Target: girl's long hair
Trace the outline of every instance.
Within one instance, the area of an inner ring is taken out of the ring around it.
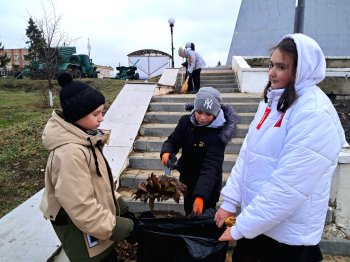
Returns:
[[[278,102],[277,106],[277,110],[280,112],[285,113],[288,108],[294,103],[297,98],[295,87],[295,82],[296,72],[298,57],[297,49],[294,40],[291,38],[286,38],[279,42],[275,47],[271,48],[271,54],[278,49],[283,55],[287,55],[291,58],[293,69],[293,73],[294,77],[290,84],[285,88]],[[265,103],[268,103],[267,94],[269,89],[271,85],[270,79],[264,89],[263,95]]]

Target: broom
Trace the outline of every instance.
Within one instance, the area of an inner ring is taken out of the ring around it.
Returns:
[[[185,81],[182,86],[181,91],[181,93],[187,93],[188,85],[189,76],[188,75]]]

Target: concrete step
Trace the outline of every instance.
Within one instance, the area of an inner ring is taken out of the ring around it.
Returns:
[[[237,83],[237,81],[234,75],[230,74],[223,74],[209,75],[205,75],[201,74],[201,83],[204,82],[212,82],[214,83],[218,81],[223,81],[231,83]],[[177,81],[181,81],[181,75],[178,75],[177,77]],[[185,76],[183,76],[182,81],[185,81]]]
[[[132,168],[147,170],[151,170],[156,169],[161,170],[164,168],[161,163],[160,156],[159,152],[133,152],[130,154],[129,161],[129,167]],[[226,172],[230,172],[234,164],[237,157],[237,154],[233,154],[225,153],[223,165],[223,171]]]
[[[228,93],[236,93],[240,92],[239,88],[237,87],[230,87],[216,86],[216,87],[213,85],[206,85],[209,86],[214,87],[218,90],[219,90],[221,94]],[[203,85],[202,86],[203,88]]]
[[[142,136],[169,136],[174,130],[176,126],[176,124],[142,124],[139,131],[139,135]],[[249,127],[249,125],[245,124],[238,124],[235,136],[240,138],[245,137]]]
[[[222,86],[223,87],[227,86],[229,87],[233,87],[237,88],[238,87],[238,83],[232,79],[227,79],[226,78],[219,80],[214,80],[206,79],[202,80],[201,78],[201,87],[207,86],[211,86],[215,88],[218,87]]]
[[[215,71],[210,72],[203,70],[201,72],[201,78],[205,79],[206,78],[217,79],[224,78],[228,78],[235,79],[236,81],[236,77],[233,71],[231,70],[219,72]]]
[[[168,102],[164,103],[160,102],[151,102],[149,105],[148,111],[161,111],[168,112],[170,111],[175,112],[175,111],[179,112],[183,112],[185,111],[184,104],[182,103],[176,103]],[[237,113],[238,112],[251,112],[255,113],[256,112],[258,107],[258,103],[227,103],[233,106]]]
[[[238,93],[240,92],[239,88],[237,84],[227,84],[229,85],[221,84],[213,84],[209,83],[205,84],[205,85],[201,83],[201,87],[207,87],[209,86],[217,89],[222,94],[227,94]],[[181,93],[181,86],[180,81],[179,83],[176,87],[177,93]]]
[[[234,94],[223,94],[221,95],[223,103],[259,103],[262,99],[261,95],[259,94],[248,94],[236,93]],[[193,94],[166,94],[168,95],[157,96],[153,96],[151,102],[164,102],[183,103],[190,103],[194,101],[195,95]]]
[[[235,75],[233,70],[230,68],[218,70],[216,69],[213,70],[212,68],[203,68],[201,71],[201,76],[208,76],[213,75],[213,76],[230,75]],[[181,75],[181,74],[185,75],[185,70],[183,67],[182,71],[180,68],[178,75],[182,76]]]
[[[213,79],[228,78],[235,79],[236,81],[236,76],[232,70],[223,71],[221,72],[219,71],[215,71],[211,72],[202,70],[201,73],[201,79]],[[179,72],[177,75],[177,79],[181,79],[181,77],[185,78],[185,72],[183,72],[179,71]]]
[[[139,213],[147,211],[151,211],[151,210],[147,201],[147,203],[142,202],[140,199],[136,200],[133,199],[133,192],[135,191],[128,189],[130,188],[125,188],[119,187],[118,189],[118,193],[121,194],[124,200],[128,205],[130,211],[135,213]],[[169,211],[176,212],[180,213],[184,215],[183,199],[181,196],[179,203],[177,203],[172,199],[168,199],[170,200],[160,202],[156,201],[155,202],[154,206],[154,210],[161,211]]]
[[[232,79],[236,80],[236,77],[234,72],[232,71],[219,72],[203,73],[203,70],[201,73],[201,80],[202,78],[209,79],[224,79],[222,78]]]
[[[239,87],[237,83],[236,77],[232,69],[230,68],[211,69],[205,68],[207,69],[202,69],[201,74],[201,87],[209,86],[213,87],[217,89],[222,93],[236,93],[240,92]],[[182,82],[184,82],[185,72],[184,70],[180,70],[177,76],[176,86],[178,91],[180,91]]]
[[[185,115],[190,113],[188,111],[184,112],[162,112],[158,111],[160,112],[147,112],[145,116],[143,121],[146,123],[160,123],[177,124],[182,115]],[[250,124],[254,117],[254,113],[238,113],[237,115],[240,124]]]
[[[236,84],[237,86],[237,80],[231,77],[220,77],[222,78],[214,77],[204,77],[206,78],[201,78],[201,84],[202,86],[206,86],[207,83],[216,84],[227,84],[231,85]]]
[[[158,176],[163,175],[164,175],[164,169],[157,169],[149,170],[133,168],[128,167],[130,168],[125,169],[122,174],[120,178],[120,186],[124,188],[135,189],[136,189],[139,184],[143,182],[153,173]],[[225,185],[228,177],[229,177],[230,173],[228,172],[224,172],[223,175],[223,186]],[[179,173],[177,170],[173,170],[171,176],[176,178],[179,179]]]
[[[229,84],[234,86],[238,86],[238,85],[237,81],[233,78],[229,77],[207,77],[205,78],[201,78],[201,86],[207,86],[213,84]]]
[[[159,137],[141,136],[136,139],[134,145],[134,150],[137,152],[146,152],[144,151],[151,152],[157,152],[159,153],[164,142],[167,138],[168,137]],[[234,138],[227,144],[226,148],[225,153],[239,153],[240,148],[243,142],[243,138]]]

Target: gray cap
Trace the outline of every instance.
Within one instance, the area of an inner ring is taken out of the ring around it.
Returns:
[[[199,89],[199,90],[194,101],[194,110],[197,111],[201,111],[217,116],[221,108],[221,104],[222,100],[220,94],[220,92],[216,89],[212,87],[203,87]]]

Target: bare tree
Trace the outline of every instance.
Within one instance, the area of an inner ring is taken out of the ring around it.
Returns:
[[[40,56],[42,64],[42,70],[44,77],[48,82],[49,106],[53,108],[53,97],[52,93],[53,87],[53,79],[57,76],[58,72],[59,55],[58,53],[59,47],[64,45],[70,42],[66,33],[63,33],[60,29],[60,25],[62,17],[57,15],[54,4],[52,0],[47,0],[50,6],[47,10],[42,0],[43,18],[36,20],[36,24],[41,33],[43,41],[43,47],[40,52]]]

